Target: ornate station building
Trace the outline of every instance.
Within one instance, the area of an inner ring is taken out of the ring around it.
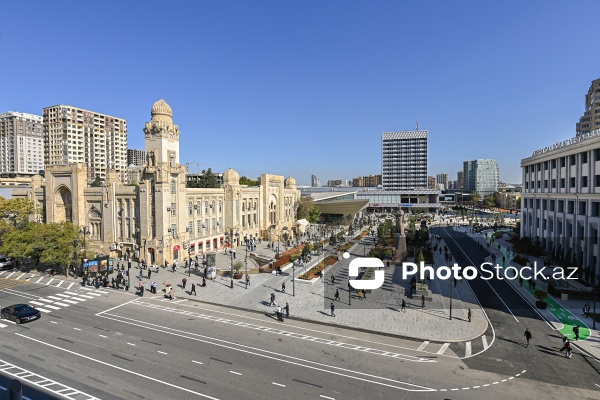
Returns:
[[[172,110],[164,100],[158,100],[151,109],[151,120],[144,127],[146,159],[137,185],[122,185],[116,172],[109,172],[102,187],[88,187],[86,164],[59,165],[47,167],[44,177],[36,175],[28,189],[16,189],[12,196],[16,198],[27,198],[34,202],[43,213],[36,218],[47,223],[69,221],[81,229],[98,252],[115,257],[141,258],[156,264],[178,260],[228,246],[237,247],[245,238],[258,237],[268,240],[275,240],[286,232],[292,238],[296,229],[295,204],[300,196],[294,178],[267,174],[261,174],[259,187],[240,186],[238,173],[230,168],[223,175],[223,185],[219,188],[186,188],[187,167],[180,164],[180,129],[173,121]]]

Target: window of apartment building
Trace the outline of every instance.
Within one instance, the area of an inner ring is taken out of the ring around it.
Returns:
[[[590,233],[591,243],[594,244],[598,244],[598,230],[596,229],[592,226],[590,226]],[[593,264],[591,265],[595,265],[597,264]]]
[[[565,188],[565,178],[561,178],[560,182],[560,186],[561,188]]]
[[[211,229],[214,230],[216,229],[216,218],[212,218],[211,225]]]
[[[584,164],[588,162],[588,153],[586,152],[582,152],[580,156],[581,160],[581,163]]]
[[[564,213],[564,200],[558,200],[558,212],[562,213],[563,211]]]
[[[193,221],[189,221],[188,224],[188,231],[190,234],[190,236],[192,236],[193,230]]]
[[[576,155],[571,155],[570,158],[570,165],[572,166],[576,165]]]
[[[547,221],[545,218],[542,222],[542,230],[546,230],[547,225]]]
[[[171,233],[173,238],[176,238],[177,236],[177,229],[176,224],[172,224],[171,227]]]
[[[245,228],[246,224],[246,216],[244,215],[242,215],[242,227]]]
[[[573,201],[568,201],[568,214],[574,214],[574,210],[575,202]]]
[[[209,221],[210,220],[206,219],[204,221],[204,229],[207,230],[209,229]]]
[[[586,215],[586,208],[587,202],[583,201],[580,201],[579,204],[579,215]]]
[[[223,218],[221,217],[219,217],[218,224],[218,226],[222,227],[223,225]]]
[[[177,181],[173,180],[171,182],[171,194],[175,194],[176,192],[176,182]]]
[[[538,210],[540,209],[540,201],[541,200],[537,199],[535,201],[535,209]]]
[[[555,189],[556,187],[556,179],[552,179],[551,183],[552,187],[552,189]]]
[[[581,186],[583,187],[587,187],[588,185],[588,177],[586,176],[582,176],[581,179]]]
[[[201,220],[197,220],[197,234],[199,237],[202,233],[202,224]]]
[[[525,182],[525,189],[527,190],[529,187],[529,182]]]
[[[556,160],[557,159],[553,159],[551,162],[551,168],[554,169],[555,169],[557,165]]]
[[[548,170],[549,164],[547,160],[545,163],[544,161],[544,170]]]
[[[566,165],[566,157],[561,157],[560,160],[560,165],[561,167],[565,167]]]
[[[594,217],[600,217],[600,202],[592,202],[591,212],[591,216]]]
[[[544,189],[548,189],[548,180],[546,180],[548,179],[544,180]]]
[[[540,189],[541,189],[541,180],[538,180],[537,183],[537,188]]]
[[[192,216],[193,214],[193,204],[190,200],[190,202],[188,202],[188,210],[189,216]],[[191,233],[191,228],[190,231]]]
[[[595,175],[595,185],[596,187],[600,186],[600,175]]]
[[[600,161],[600,149],[595,149],[594,152],[595,157],[595,161]]]
[[[571,177],[570,180],[570,187],[573,188],[576,186],[576,181],[574,177]]]
[[[205,201],[205,214],[208,214],[208,209],[209,205],[208,201]]]
[[[550,200],[549,206],[550,204],[549,210],[551,211],[555,211],[555,200]]]
[[[171,203],[171,216],[176,216],[176,203]]]
[[[547,210],[547,201],[545,198],[542,202],[542,206],[544,210]]]
[[[223,201],[219,200],[219,208],[218,210],[220,214],[222,211],[222,202]]]
[[[201,212],[201,201],[198,201],[196,205],[196,213],[198,216]]]

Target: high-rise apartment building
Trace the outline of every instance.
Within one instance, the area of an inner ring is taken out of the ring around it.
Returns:
[[[460,189],[464,188],[464,171],[458,171],[457,174],[457,179],[456,183],[455,188]]]
[[[383,190],[400,190],[423,189],[428,188],[427,164],[428,166],[428,131],[424,130],[416,131],[388,132],[382,134],[382,186]]]
[[[146,153],[144,150],[134,149],[127,149],[127,166],[141,166],[145,164],[145,159]]]
[[[46,165],[57,165],[77,163],[84,163],[87,167],[87,182],[92,182],[96,176],[105,179],[108,172],[114,169],[122,182],[127,182],[127,123],[125,119],[114,117],[67,105],[57,105],[43,109],[44,149]]]
[[[600,79],[595,79],[592,83],[585,97],[585,109],[584,114],[576,125],[576,129],[577,135],[579,135],[591,132],[600,128]]]
[[[352,182],[352,186],[357,187],[376,187],[380,185],[381,185],[381,175],[373,175],[371,174],[367,176],[360,176],[356,178],[353,178]]]
[[[428,189],[436,189],[436,179],[432,176],[428,176]]]
[[[311,175],[311,187],[320,187],[320,182],[319,178],[315,175]]]
[[[436,179],[438,185],[443,185],[443,188],[442,186],[441,190],[445,190],[449,189],[448,182],[448,174],[441,173],[443,174],[437,174]]]
[[[44,169],[44,147],[42,121],[42,117],[37,115],[15,112],[7,112],[0,115],[0,173],[6,173],[20,175],[34,175],[39,173],[39,171]]]
[[[482,197],[491,195],[498,190],[499,172],[497,161],[492,159],[477,159],[479,160],[465,161],[463,170],[464,176],[464,189],[470,192],[475,192]]]

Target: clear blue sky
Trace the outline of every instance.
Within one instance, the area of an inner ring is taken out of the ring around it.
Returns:
[[[429,129],[429,175],[446,172],[454,179],[464,160],[493,157],[499,161],[501,181],[520,182],[520,160],[537,149],[575,135],[575,125],[584,110],[584,97],[592,80],[600,77],[597,25],[594,18],[600,11],[599,1],[309,1],[59,1],[5,1],[0,3],[0,111],[17,111],[41,114],[43,106],[68,104],[128,119],[130,148],[143,148],[143,127],[153,103],[163,97],[173,108],[175,122],[181,127],[181,162],[200,162],[221,172],[230,166],[249,178],[268,173],[294,176],[299,184],[309,184],[313,172],[323,181],[381,172],[381,132],[414,129],[416,119],[421,129]]]

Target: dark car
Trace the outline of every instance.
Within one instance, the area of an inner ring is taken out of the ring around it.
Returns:
[[[0,270],[9,270],[13,268],[13,264],[12,260],[7,257],[3,255],[0,255]]]
[[[15,322],[18,324],[35,320],[41,318],[41,312],[33,307],[29,305],[25,304],[16,304],[11,306],[0,309],[0,318],[10,320]]]

